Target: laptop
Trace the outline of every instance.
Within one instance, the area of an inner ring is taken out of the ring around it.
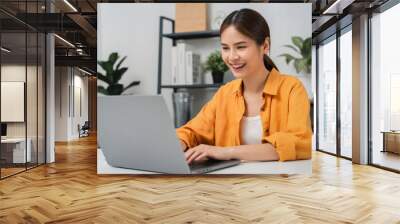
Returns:
[[[172,118],[168,110],[162,95],[125,95],[123,96],[98,96],[98,147],[102,150],[106,160],[111,166],[139,170],[173,174],[200,174],[240,164],[240,160],[230,160],[226,161],[212,160],[207,160],[201,163],[187,164],[184,153],[176,134]]]

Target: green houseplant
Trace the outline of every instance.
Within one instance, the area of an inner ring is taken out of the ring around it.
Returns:
[[[220,51],[217,50],[209,55],[205,64],[205,71],[211,71],[214,83],[222,83],[224,74],[228,69],[227,65],[224,62],[221,55]]]
[[[125,88],[123,84],[118,83],[121,78],[128,68],[126,67],[121,67],[121,65],[126,58],[126,56],[121,59],[116,66],[114,66],[117,62],[119,58],[118,52],[114,52],[109,55],[108,61],[98,61],[98,63],[106,73],[105,74],[98,72],[97,74],[97,78],[102,81],[103,81],[109,85],[106,89],[104,86],[98,85],[98,92],[107,95],[121,95],[123,92],[132,87],[140,84],[140,81],[133,81],[127,86]]]
[[[302,38],[298,36],[293,36],[292,39],[293,45],[284,45],[284,46],[293,50],[296,54],[296,56],[287,53],[279,55],[281,57],[285,57],[287,65],[288,64],[290,64],[292,60],[297,73],[300,73],[311,74],[311,38],[307,38],[303,40]]]

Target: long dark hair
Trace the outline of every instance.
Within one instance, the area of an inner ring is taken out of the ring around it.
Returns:
[[[220,34],[222,34],[225,29],[232,25],[241,33],[246,36],[252,39],[260,46],[264,43],[266,38],[268,37],[271,43],[270,32],[269,27],[264,17],[254,10],[245,8],[243,9],[237,10],[231,13],[225,18],[220,27]],[[264,54],[263,60],[265,65],[266,69],[270,71],[274,68],[277,70],[279,69],[277,67],[268,55]]]

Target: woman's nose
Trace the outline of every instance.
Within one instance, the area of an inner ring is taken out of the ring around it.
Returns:
[[[234,60],[239,58],[239,56],[235,50],[231,50],[229,56],[231,60]]]

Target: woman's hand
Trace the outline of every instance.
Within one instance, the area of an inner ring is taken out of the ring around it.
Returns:
[[[180,144],[183,152],[185,152],[186,151],[188,147],[186,145],[182,140],[180,140]]]
[[[197,162],[206,160],[209,158],[220,160],[228,160],[232,159],[232,149],[230,148],[226,148],[201,144],[193,148],[188,149],[185,153],[186,160],[189,164],[193,162]]]

